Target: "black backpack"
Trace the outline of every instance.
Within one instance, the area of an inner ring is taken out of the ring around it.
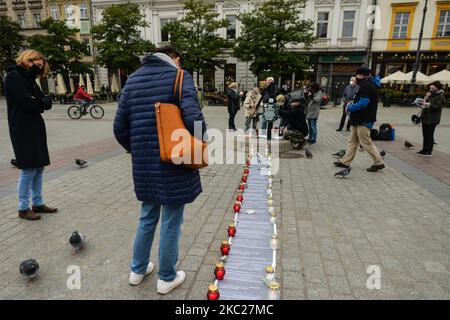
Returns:
[[[391,134],[392,130],[392,126],[388,123],[385,123],[379,126],[378,140],[389,141],[393,140],[392,139],[392,135]]]
[[[379,140],[379,134],[377,129],[370,129],[370,134],[371,140]]]

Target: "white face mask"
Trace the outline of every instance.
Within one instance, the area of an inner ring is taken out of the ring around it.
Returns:
[[[352,85],[355,83],[352,81],[350,81],[349,84]]]

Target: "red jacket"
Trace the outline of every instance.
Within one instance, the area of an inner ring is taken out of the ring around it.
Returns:
[[[86,100],[92,100],[92,97],[84,91],[82,87],[80,87],[77,91],[74,97],[75,99]]]

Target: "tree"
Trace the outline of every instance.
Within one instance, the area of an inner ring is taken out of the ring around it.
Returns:
[[[144,19],[144,15],[141,15],[138,4],[126,3],[125,4],[113,5],[104,10],[102,22],[92,28],[92,33],[97,42],[98,54],[96,60],[99,64],[109,68],[117,68],[124,69],[127,74],[134,72],[140,66],[140,58],[144,53],[152,51],[154,47],[149,41],[142,39],[140,28],[148,27],[149,25]]]
[[[30,48],[34,49],[42,53],[48,60],[51,70],[58,73],[62,73],[67,81],[69,73],[85,73],[89,71],[89,66],[86,64],[80,61],[82,57],[88,54],[87,50],[84,44],[75,37],[79,31],[77,28],[70,28],[62,21],[58,21],[51,18],[41,21],[41,27],[47,29],[48,35],[35,35],[29,38]]]
[[[225,60],[216,58],[227,48],[231,47],[229,41],[217,35],[217,31],[228,26],[229,22],[225,19],[216,19],[220,15],[214,9],[214,4],[206,4],[201,0],[189,0],[185,5],[186,15],[181,19],[175,22],[169,23],[163,27],[163,30],[169,33],[170,37],[170,43],[183,53],[183,66],[188,70],[197,72],[197,85],[199,82],[200,73],[201,74],[216,67],[223,68],[225,64]]]
[[[20,33],[21,29],[19,24],[13,21],[8,17],[4,16],[0,16],[0,78],[6,70],[9,65],[15,64],[15,59],[20,49],[20,47],[23,41],[23,37]]]
[[[242,23],[242,31],[240,36],[237,40],[234,50],[234,55],[238,58],[244,61],[252,61],[250,68],[253,73],[257,75],[270,75],[275,77],[279,77],[304,70],[306,66],[307,57],[298,53],[293,52],[288,46],[302,44],[306,47],[310,46],[314,40],[313,31],[313,22],[310,20],[305,20],[301,19],[302,12],[306,4],[306,0],[269,0],[261,5],[261,7],[252,12],[240,14],[238,18]]]

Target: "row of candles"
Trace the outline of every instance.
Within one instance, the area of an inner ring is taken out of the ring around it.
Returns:
[[[247,187],[247,181],[250,170],[251,162],[253,154],[253,150],[252,148],[247,159],[244,171],[238,190],[236,200],[233,206],[233,210],[235,215],[233,223],[228,226],[227,231],[229,239],[222,242],[220,249],[221,255],[221,262],[217,263],[214,270],[215,279],[214,283],[209,286],[207,296],[207,300],[217,300],[221,297],[218,288],[218,282],[224,279],[226,272],[224,266],[232,244],[232,240],[236,234],[238,221],[238,217],[244,197],[244,191]],[[272,184],[273,180],[271,156],[267,143],[265,153],[267,160],[267,174],[268,178],[267,195],[268,196],[267,200],[270,218],[270,221],[273,225],[274,232],[272,235],[270,242],[270,247],[273,251],[273,261],[271,265],[266,266],[265,271],[265,276],[263,280],[268,288],[268,300],[279,300],[279,294],[280,286],[276,279],[275,275],[276,263],[276,251],[278,248],[278,241],[276,221],[276,213],[273,206]]]

